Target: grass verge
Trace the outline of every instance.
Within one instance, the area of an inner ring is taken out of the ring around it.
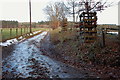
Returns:
[[[9,39],[16,38],[22,36],[26,34],[29,34],[30,32],[28,28],[10,28],[12,29],[8,28],[2,28],[0,29],[1,33],[1,36],[2,40],[1,38],[0,43],[2,41],[3,42]],[[32,32],[42,30],[40,31],[45,31],[49,29],[46,28],[32,28]]]
[[[102,48],[101,45],[100,37],[98,37],[98,40],[94,43],[91,44],[85,43],[81,45],[80,42],[79,36],[79,32],[77,32],[77,29],[69,30],[65,31],[67,32],[62,32],[60,28],[50,31],[50,39],[52,43],[55,47],[54,48],[58,53],[55,54],[60,54],[62,56],[61,61],[62,61],[67,64],[71,65],[75,67],[80,68],[82,67],[89,71],[93,71],[95,72],[102,77],[111,77],[118,78],[120,73],[115,71],[120,71],[119,69],[120,65],[119,66],[120,60],[120,54],[119,50],[120,48],[120,44],[118,43],[117,36],[113,35],[106,35],[106,47]]]

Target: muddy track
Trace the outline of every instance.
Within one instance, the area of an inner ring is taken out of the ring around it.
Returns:
[[[84,72],[84,70],[79,70],[61,62],[54,59],[53,58],[46,55],[45,56],[46,52],[48,55],[58,56],[59,58],[59,55],[56,55],[55,51],[53,50],[54,46],[51,45],[49,39],[49,34],[46,33],[48,32],[44,32],[42,33],[24,41],[24,42],[17,44],[14,45],[14,47],[13,51],[11,51],[10,55],[3,59],[3,69],[2,67],[3,78],[84,78],[88,76],[88,73]],[[40,43],[44,41],[46,42],[42,43]],[[44,51],[41,50],[45,49],[44,50]],[[47,34],[47,36],[45,35]],[[4,52],[3,53],[4,55]]]

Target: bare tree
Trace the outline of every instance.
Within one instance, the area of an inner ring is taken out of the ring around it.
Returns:
[[[68,15],[68,10],[65,4],[63,3],[65,2],[56,2],[53,4],[47,5],[45,9],[44,10],[47,15],[48,15],[48,19],[50,20],[50,24],[53,29],[57,28],[60,24],[60,20],[61,22],[65,17],[66,19],[67,13]]]
[[[68,0],[67,4],[67,8],[70,10],[69,13],[70,14],[72,14],[73,20],[73,24],[75,21],[75,16],[78,5],[78,0]]]
[[[79,3],[80,9],[76,12],[79,13],[84,11],[88,12],[91,11],[95,11],[95,12],[104,10],[104,9],[112,6],[113,4],[113,2],[108,3],[108,0],[81,0]]]
[[[96,11],[94,12],[99,11],[105,10],[104,9],[109,7],[113,5],[113,2],[109,3],[108,4],[108,0],[68,0],[68,4],[67,7],[70,8],[70,14],[74,15],[73,16],[73,22],[75,22],[75,19],[77,23],[77,21],[78,17],[81,12],[85,11],[89,12],[90,11]],[[77,15],[78,16],[75,15],[76,13]],[[76,19],[75,18],[76,16]]]

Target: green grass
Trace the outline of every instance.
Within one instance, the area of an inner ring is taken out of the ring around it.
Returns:
[[[10,33],[10,28],[0,28],[0,32],[2,37],[1,36],[2,39],[0,41],[4,41],[8,39],[14,38],[25,34],[30,33],[30,29],[28,28],[11,28],[11,32]],[[43,31],[47,30],[47,28],[32,28],[32,32],[40,30]]]

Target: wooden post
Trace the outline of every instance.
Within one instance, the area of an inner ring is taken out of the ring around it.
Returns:
[[[10,39],[12,36],[12,28],[10,28]]]
[[[18,28],[16,28],[16,36],[18,36]]]
[[[22,34],[22,27],[21,29],[21,36]]]
[[[105,47],[105,33],[103,28],[102,31],[102,47]]]
[[[24,35],[25,33],[25,26],[24,28]]]
[[[118,45],[119,43],[119,47],[118,51],[120,52],[120,24],[117,26],[119,27],[119,31],[118,36],[119,40]]]
[[[26,31],[28,34],[28,28],[26,26]]]
[[[29,33],[28,26],[27,28],[27,35]]]
[[[29,0],[29,5],[30,17],[30,33],[32,33],[31,26],[32,28],[31,21],[31,0]]]
[[[1,27],[1,35],[3,31]]]
[[[120,42],[120,25],[116,26],[118,27],[118,38]]]

